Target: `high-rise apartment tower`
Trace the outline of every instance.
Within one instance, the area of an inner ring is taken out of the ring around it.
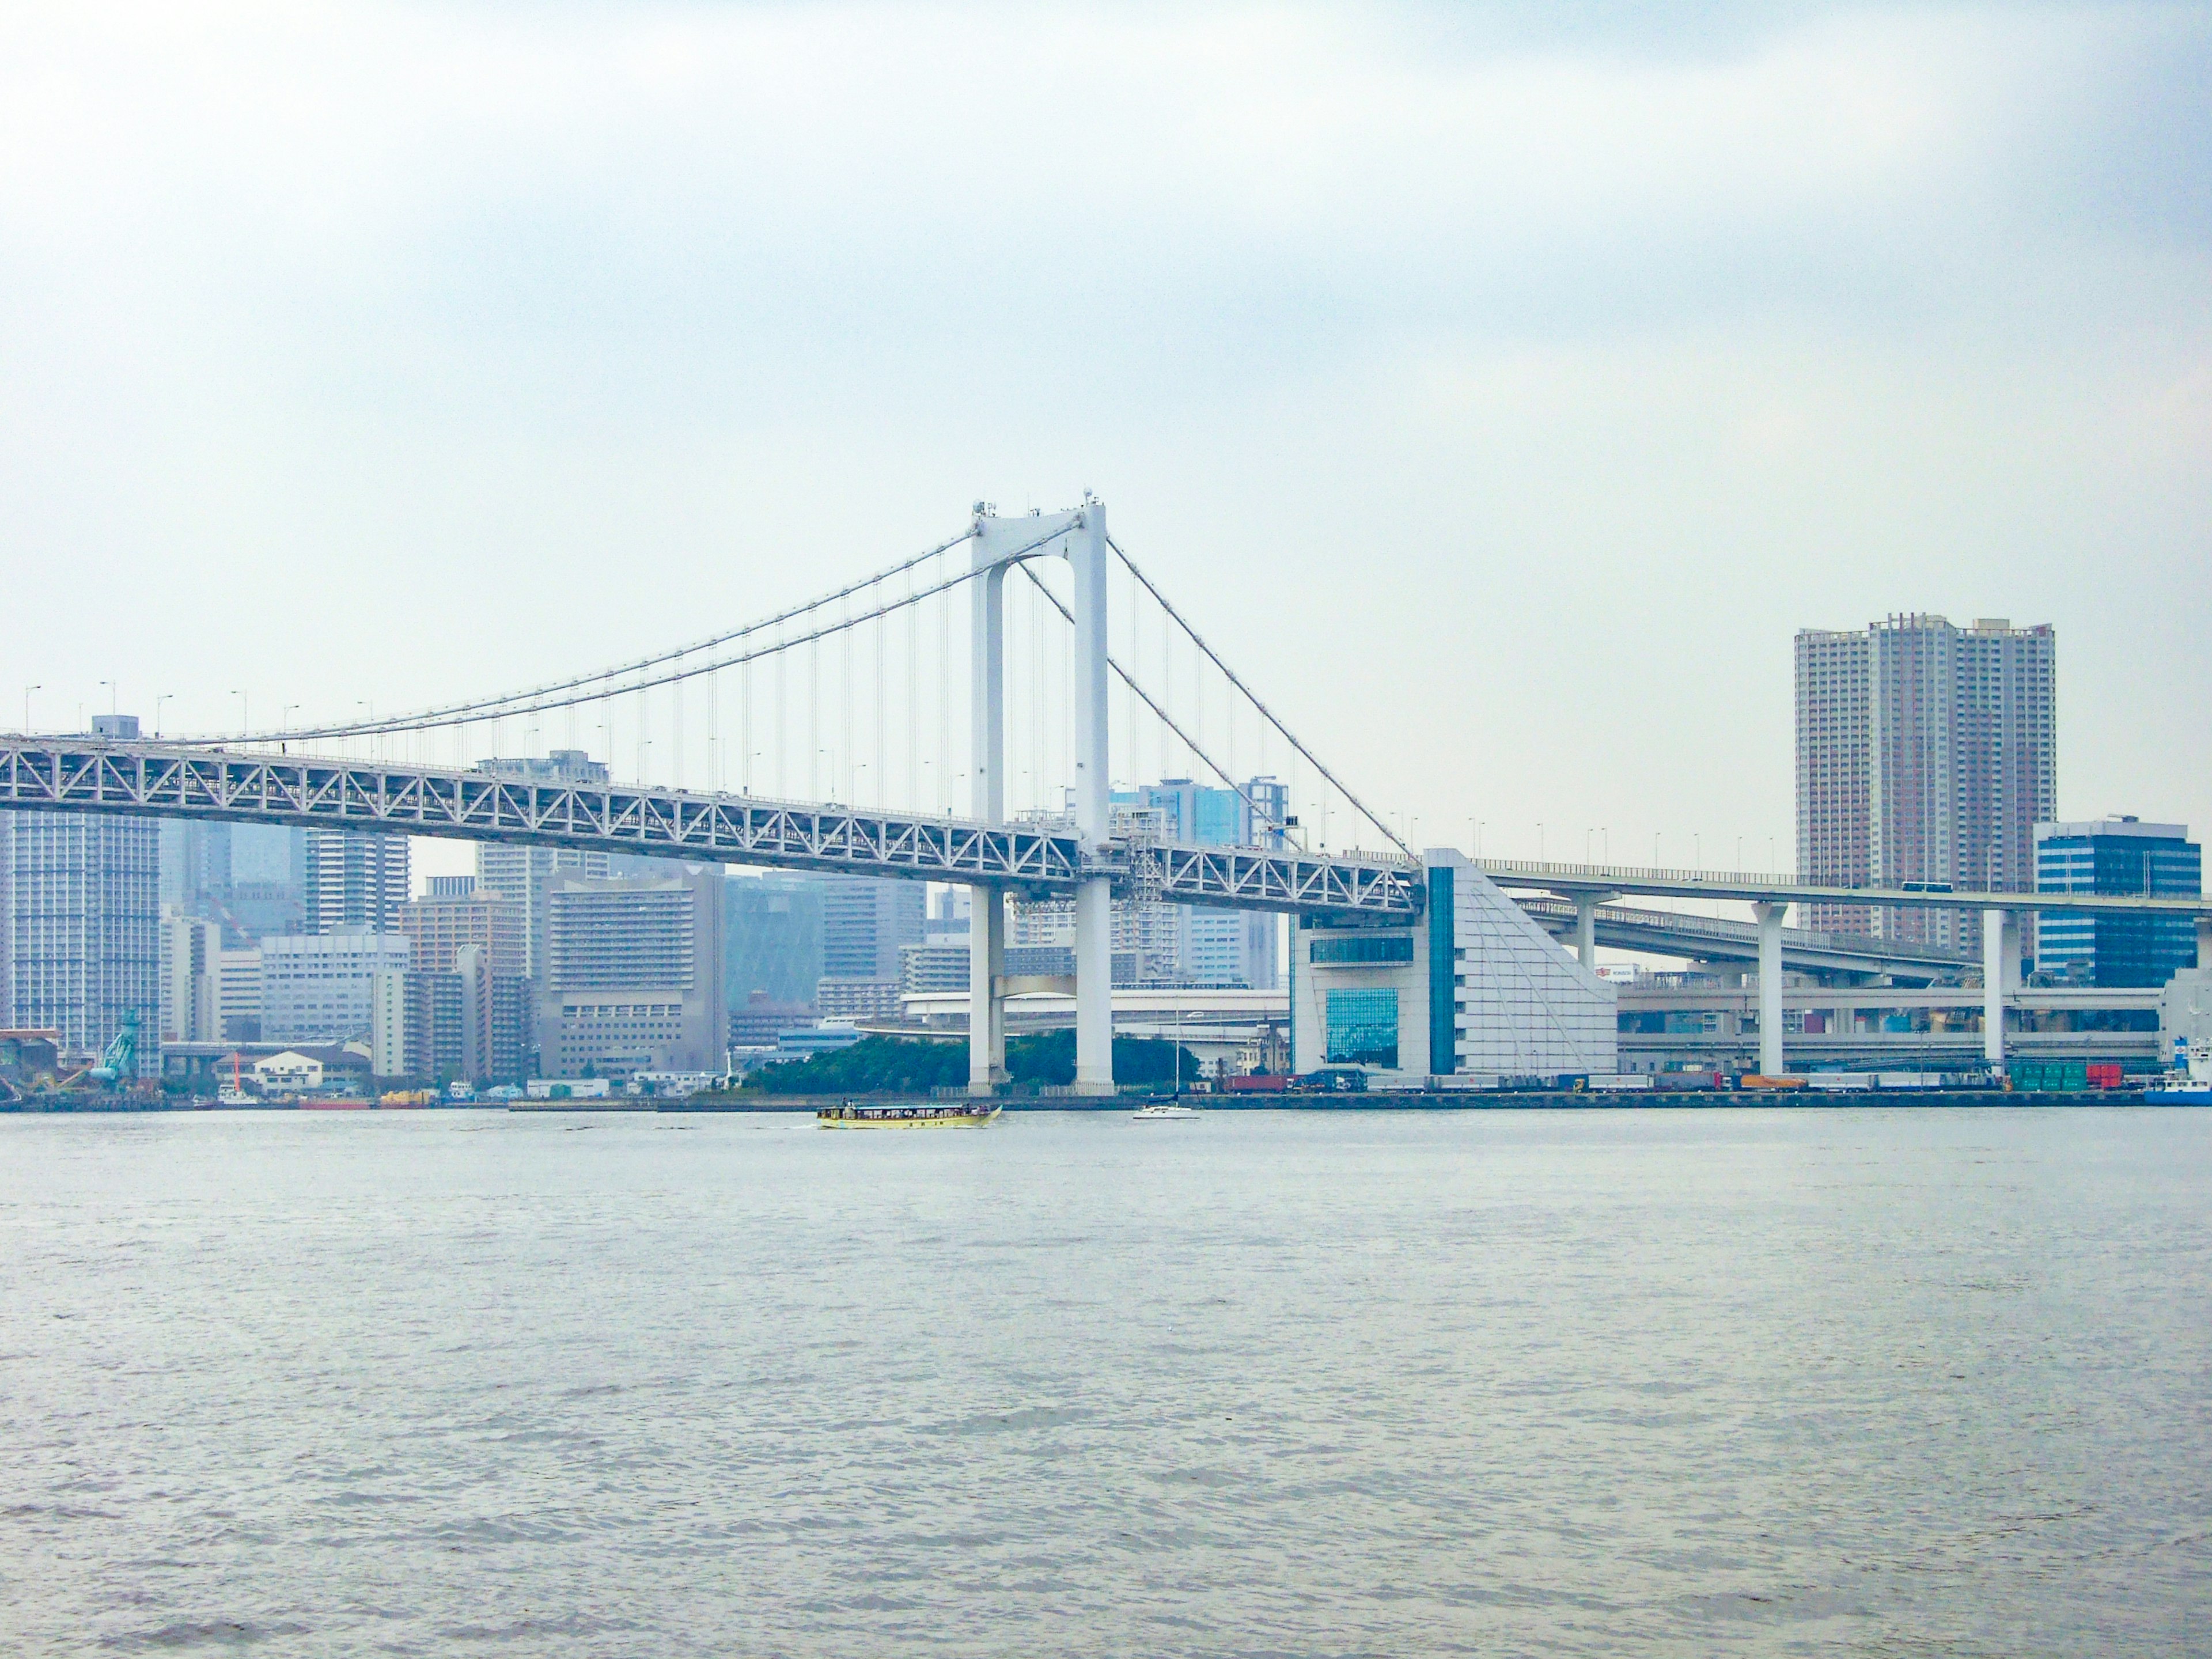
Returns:
[[[2020,892],[2035,887],[2033,825],[2055,816],[2055,634],[2049,625],[2015,629],[2004,619],[1982,619],[1962,629],[1938,616],[1899,615],[1856,633],[1803,630],[1796,638],[1797,851],[1800,879],[1823,884]],[[1972,951],[1979,945],[1978,913],[1845,906],[1814,906],[1811,926]]]

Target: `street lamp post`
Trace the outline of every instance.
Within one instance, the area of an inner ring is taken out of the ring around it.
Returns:
[[[162,706],[167,700],[172,700],[173,694],[157,694],[155,699],[155,734],[158,738],[162,730]]]
[[[31,731],[31,702],[33,693],[43,688],[42,684],[27,684],[24,688],[24,713],[23,731],[27,734]]]

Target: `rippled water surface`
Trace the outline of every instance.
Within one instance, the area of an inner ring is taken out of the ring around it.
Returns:
[[[1219,1113],[1193,1123],[1024,1114],[981,1132],[823,1134],[801,1118],[245,1114],[0,1121],[0,1650],[434,1654],[2164,1654],[2203,1649],[2212,1613],[2207,1201],[2212,1113]]]

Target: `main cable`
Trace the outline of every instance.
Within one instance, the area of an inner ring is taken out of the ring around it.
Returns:
[[[1261,700],[1243,682],[1109,535],[1108,544],[1135,578],[1189,639],[1284,738],[1412,863],[1419,862],[1411,849],[1292,733]]]

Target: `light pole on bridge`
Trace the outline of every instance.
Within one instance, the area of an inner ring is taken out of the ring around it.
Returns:
[[[23,730],[27,735],[31,731],[31,702],[33,694],[44,687],[40,684],[27,684],[24,688],[24,715]]]

